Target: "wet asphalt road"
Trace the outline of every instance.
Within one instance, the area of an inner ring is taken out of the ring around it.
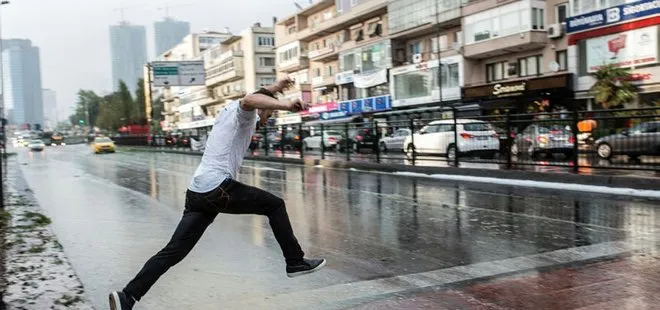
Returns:
[[[612,241],[623,241],[632,244],[658,240],[660,224],[659,201],[599,194],[586,194],[482,184],[459,184],[455,182],[413,178],[401,176],[247,161],[241,171],[239,180],[271,191],[285,199],[298,238],[309,256],[328,258],[329,266],[318,274],[292,279],[286,278],[280,251],[264,217],[220,215],[191,254],[158,282],[136,309],[193,309],[248,308],[251,301],[263,301],[270,296],[459,266],[492,261]],[[186,186],[201,157],[175,154],[127,152],[94,156],[85,145],[46,149],[42,154],[19,150],[19,157],[26,180],[46,213],[53,219],[53,227],[96,308],[105,309],[108,290],[121,288],[135,274],[146,260],[166,243],[181,215]],[[273,309],[295,307],[281,302],[268,307]]]

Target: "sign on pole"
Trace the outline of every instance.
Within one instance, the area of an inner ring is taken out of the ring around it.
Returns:
[[[155,87],[174,86],[200,86],[205,85],[205,73],[203,61],[165,61],[161,62],[152,62],[153,74],[153,82]]]

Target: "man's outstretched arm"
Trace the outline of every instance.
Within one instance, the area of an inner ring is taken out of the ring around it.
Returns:
[[[290,101],[281,101],[270,96],[259,93],[254,93],[244,97],[240,104],[242,109],[248,111],[252,111],[256,109],[267,110],[283,110],[297,112],[304,110],[306,106],[300,100]],[[293,81],[289,79],[282,79],[271,85],[264,87],[264,89],[274,95],[283,91],[290,87],[293,83]]]

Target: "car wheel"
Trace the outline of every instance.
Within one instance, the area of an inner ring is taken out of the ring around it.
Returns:
[[[380,142],[379,145],[380,151],[384,153],[388,151],[386,144],[384,142]]]
[[[567,151],[563,153],[566,158],[569,159],[573,158],[573,157],[575,154],[575,152],[573,151]]]
[[[458,152],[456,147],[454,144],[450,144],[452,145],[449,145],[446,152],[448,160],[453,161],[457,158],[458,154]]]
[[[499,156],[499,152],[495,151],[489,153],[484,156],[484,159],[489,159],[493,160],[498,158]]]
[[[407,158],[412,158],[415,152],[415,148],[413,144],[409,144],[406,149],[406,151],[405,153]]]
[[[600,143],[597,148],[597,152],[598,156],[604,159],[608,159],[612,157],[612,149],[610,145],[606,143]]]

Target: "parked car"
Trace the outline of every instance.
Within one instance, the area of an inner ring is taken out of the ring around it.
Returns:
[[[360,128],[349,130],[349,137],[343,137],[342,135],[342,140],[338,142],[340,152],[341,151],[346,151],[347,145],[349,149],[357,153],[364,149],[369,149],[376,153],[378,145],[378,137],[376,132],[370,128]]]
[[[301,133],[297,130],[290,130],[292,131],[287,131],[281,139],[280,144],[280,148],[283,148],[285,150],[301,150],[302,146],[302,141],[306,138],[310,136],[309,131],[303,129]]]
[[[256,133],[251,137],[251,141],[249,146],[249,150],[253,151],[257,149],[259,149],[263,147],[263,134],[257,133]]]
[[[379,147],[382,152],[395,151],[403,151],[405,139],[412,134],[412,130],[405,128],[399,129],[387,136],[380,139],[379,143]]]
[[[279,132],[268,132],[267,137],[267,141],[269,149],[271,149],[275,150],[280,148],[280,144],[282,136]]]
[[[324,149],[337,149],[338,142],[343,139],[343,134],[338,131],[324,131],[322,135],[320,132],[315,135],[307,137],[303,141],[303,145],[306,150],[313,149],[321,149],[323,145]]]
[[[39,151],[39,152],[43,151],[45,147],[45,143],[41,140],[30,140],[28,144],[28,149],[29,147],[31,151]]]
[[[628,130],[623,130],[620,134],[610,135],[599,139],[595,141],[596,148],[596,152],[600,158],[608,159],[615,155],[626,155],[632,158],[636,158],[645,155],[660,155],[660,121],[651,121],[642,123]]]
[[[116,149],[115,144],[110,138],[106,137],[96,137],[91,144],[92,150],[97,154],[109,152],[107,153],[114,153]]]
[[[534,158],[541,154],[545,154],[550,155],[558,153],[562,153],[567,157],[572,157],[574,154],[574,142],[575,137],[568,126],[558,125],[543,125],[533,124],[524,129],[521,133],[517,135],[511,146],[511,154],[515,156],[525,154]]]
[[[479,120],[465,119],[459,119],[457,122],[457,131],[458,143],[455,138],[454,125],[454,120],[445,120],[433,121],[414,134],[414,145],[412,135],[405,138],[404,143],[407,157],[412,157],[413,151],[423,154],[445,155],[450,160],[454,160],[456,156],[467,155],[479,155],[490,158],[494,158],[499,153],[499,136],[490,124]]]

